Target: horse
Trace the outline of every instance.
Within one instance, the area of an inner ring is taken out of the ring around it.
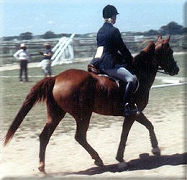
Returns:
[[[100,76],[92,72],[76,69],[69,69],[53,77],[47,77],[39,81],[32,87],[10,127],[5,137],[4,146],[8,143],[13,136],[27,114],[37,102],[45,101],[47,109],[47,120],[43,130],[39,136],[40,145],[39,154],[39,171],[45,173],[45,154],[47,145],[51,136],[55,129],[67,112],[76,120],[76,128],[75,139],[79,144],[85,148],[85,149],[95,161],[93,162],[98,166],[104,166],[103,162],[99,155],[87,141],[86,135],[89,125],[92,112],[104,115],[117,116],[123,116],[122,98],[123,94],[121,89],[115,81],[108,77],[104,76]],[[170,37],[163,39],[160,35],[156,41],[157,42],[151,42],[138,54],[133,58],[133,70],[139,81],[139,88],[133,95],[133,99],[141,113],[137,116],[133,115],[125,118],[123,124],[119,146],[117,152],[116,159],[119,163],[124,162],[124,154],[127,138],[132,125],[136,121],[143,125],[148,129],[152,147],[152,153],[156,155],[160,155],[160,151],[157,139],[154,131],[154,127],[144,114],[143,112],[149,100],[149,92],[159,69],[172,76],[178,74],[179,68],[173,56],[173,51],[169,45]]]

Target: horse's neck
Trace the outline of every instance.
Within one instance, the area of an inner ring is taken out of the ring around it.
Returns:
[[[138,78],[139,80],[139,89],[144,89],[145,91],[150,90],[151,87],[154,82],[156,75],[156,73],[152,73],[154,74],[148,74],[150,75],[146,77],[146,76]]]
[[[140,85],[139,87],[140,89],[144,89],[145,91],[150,90],[151,87],[154,82],[158,68],[158,67],[153,64],[148,64],[150,65],[146,66],[146,64],[142,64],[142,66],[140,63],[140,67],[139,67],[135,67],[137,68],[137,72],[136,74],[139,80]],[[146,55],[139,58],[143,59],[140,61],[144,63],[147,59],[147,56]],[[149,60],[153,62],[154,56],[151,56]],[[142,67],[143,67],[145,68],[141,68]],[[144,67],[148,67],[146,68]]]

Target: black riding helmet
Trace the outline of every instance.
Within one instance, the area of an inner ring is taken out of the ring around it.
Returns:
[[[117,10],[114,6],[110,5],[108,5],[104,7],[103,10],[103,18],[105,19],[110,18],[115,15],[119,14],[117,11]]]

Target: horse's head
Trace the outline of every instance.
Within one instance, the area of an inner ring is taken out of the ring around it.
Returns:
[[[160,69],[163,70],[164,70],[164,72],[172,76],[178,74],[179,70],[179,68],[175,60],[174,59],[173,55],[173,51],[169,45],[170,37],[166,38],[167,39],[163,39],[161,38],[163,37],[159,36],[156,43],[155,44],[155,58]]]

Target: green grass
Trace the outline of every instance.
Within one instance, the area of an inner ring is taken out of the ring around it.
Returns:
[[[0,100],[2,103],[0,118],[1,123],[2,125],[0,129],[0,131],[2,130],[3,131],[8,128],[8,127],[11,123],[19,110],[26,96],[29,92],[32,87],[36,82],[37,81],[41,79],[42,78],[33,78],[33,81],[26,83],[19,83],[16,77],[8,78],[3,78],[1,77],[0,79],[3,84],[2,88],[1,89],[3,93],[1,97],[0,95]],[[31,131],[36,130],[35,134],[39,135],[39,133],[42,129],[46,121],[46,108],[44,103],[40,103],[42,104],[38,104],[29,112],[24,121],[19,129],[22,131],[24,130],[27,131]],[[72,130],[76,127],[71,125],[74,123],[72,118],[68,115],[67,115],[62,125],[67,127],[63,130],[66,131]]]
[[[89,62],[80,62],[69,64],[64,64],[56,66],[54,66],[52,67],[52,71],[53,75],[57,75],[59,73],[63,71],[71,68],[80,69],[87,70],[87,66]],[[40,67],[36,67],[32,68],[29,68],[28,72],[29,76],[43,76],[43,75],[42,71]],[[0,75],[7,76],[18,76],[19,72],[19,70],[13,70],[9,71],[6,71],[0,72]]]

